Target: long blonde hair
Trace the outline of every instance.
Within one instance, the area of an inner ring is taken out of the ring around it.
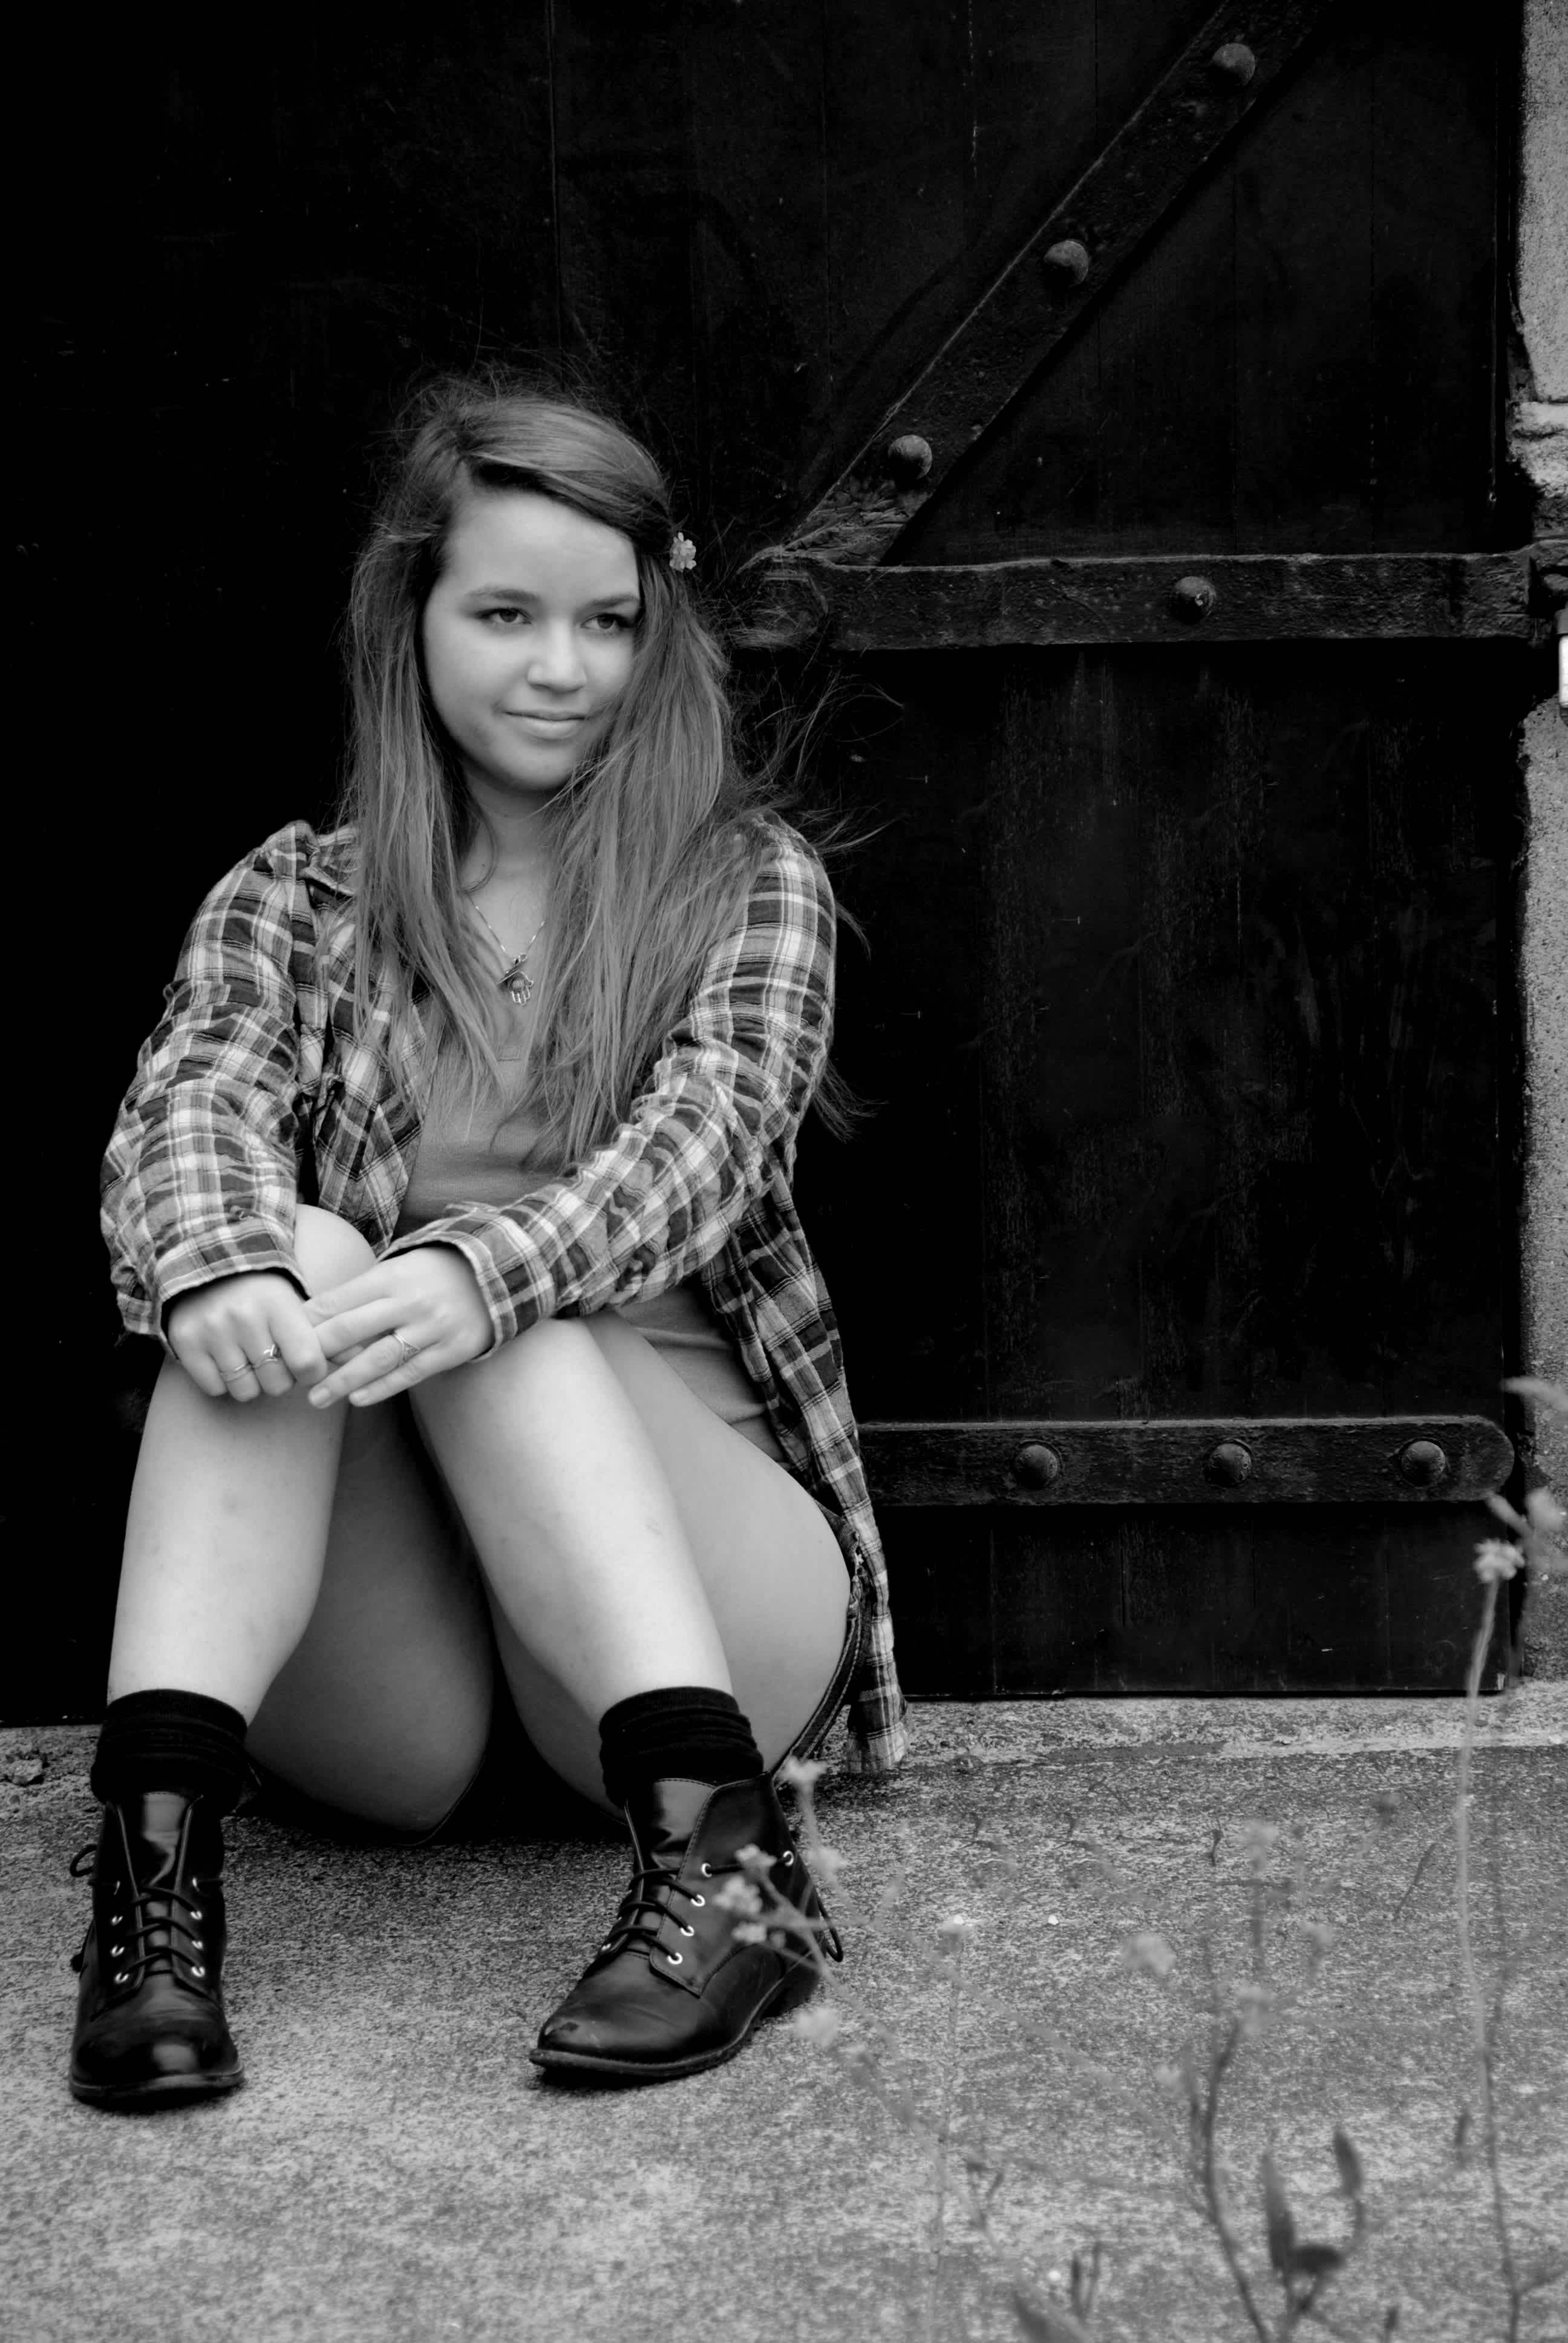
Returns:
[[[702,618],[691,579],[668,566],[675,522],[666,482],[648,451],[603,414],[513,377],[444,377],[422,391],[399,430],[399,459],[354,572],[347,628],[353,729],[341,816],[357,831],[356,1011],[364,1031],[378,970],[390,986],[394,1030],[422,1021],[431,1079],[474,1108],[493,1101],[500,1120],[526,1091],[548,1148],[569,1165],[582,1161],[624,1115],[712,947],[733,927],[769,836],[769,773],[744,770],[735,750],[722,649]],[[636,549],[641,603],[632,673],[608,733],[553,802],[556,858],[546,913],[550,940],[529,1047],[520,1067],[498,1061],[495,980],[466,912],[459,871],[482,827],[455,752],[433,710],[421,666],[420,623],[457,512],[468,496],[519,489],[551,497],[625,534]]]

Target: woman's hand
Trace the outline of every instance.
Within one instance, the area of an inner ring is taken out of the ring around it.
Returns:
[[[300,1293],[289,1278],[269,1271],[228,1275],[179,1295],[166,1312],[165,1332],[176,1358],[199,1388],[210,1397],[246,1402],[260,1396],[283,1396],[297,1384],[315,1385],[328,1373],[328,1362]]]
[[[345,1396],[357,1406],[378,1403],[437,1374],[477,1358],[492,1345],[493,1327],[475,1274],[464,1256],[452,1246],[431,1244],[380,1262],[355,1278],[311,1300],[303,1307],[332,1370],[311,1392],[311,1404],[324,1407]]]

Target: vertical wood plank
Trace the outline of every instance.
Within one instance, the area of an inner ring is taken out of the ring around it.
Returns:
[[[844,1329],[854,1403],[860,1414],[918,1417],[938,1403],[959,1417],[980,1413],[986,1406],[981,1257],[986,1172],[980,1103],[982,1014],[980,938],[984,917],[985,743],[1000,679],[993,661],[956,654],[939,664],[894,658],[869,663],[867,698],[852,713],[840,753],[841,802],[851,821],[874,833],[837,875],[841,901],[866,926],[867,949],[847,932],[840,946],[837,1056],[843,1073],[871,1111],[862,1129],[843,1147],[807,1125],[797,1192]]]
[[[831,397],[839,442],[869,430],[890,396],[930,352],[932,334],[950,307],[947,276],[964,249],[973,130],[969,14],[956,0],[928,0],[928,5],[901,15],[828,7],[824,12]],[[803,505],[829,473],[824,464],[803,485]]]
[[[1373,102],[1373,289],[1375,471],[1372,505],[1379,542],[1392,547],[1495,543],[1495,520],[1489,500],[1498,418],[1493,353],[1499,41],[1513,29],[1507,11],[1432,11],[1399,0],[1377,52]]]
[[[699,382],[707,439],[698,503],[705,528],[723,529],[732,548],[775,533],[797,507],[801,478],[832,429],[822,13],[787,0],[749,0],[749,5],[694,8],[685,49],[694,187],[692,223]]]
[[[644,13],[633,38],[608,35],[603,12],[588,0],[552,0],[555,160],[563,334],[572,363],[668,467],[688,493],[707,469],[708,428],[697,377],[692,277],[690,117],[685,77],[683,11]]]
[[[1372,176],[1375,27],[1368,22],[1342,27],[1304,66],[1239,151],[1236,164],[1237,549],[1350,550],[1382,544],[1373,510]]]

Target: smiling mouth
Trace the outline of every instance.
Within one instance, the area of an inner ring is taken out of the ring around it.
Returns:
[[[561,713],[550,711],[514,710],[505,712],[515,719],[558,729],[565,729],[586,721],[586,712]]]

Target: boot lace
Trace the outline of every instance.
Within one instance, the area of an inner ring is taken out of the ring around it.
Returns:
[[[605,1956],[638,1945],[649,1951],[657,1948],[658,1929],[667,1916],[672,1916],[668,1897],[675,1892],[688,1898],[689,1909],[705,1907],[707,1896],[683,1883],[674,1868],[656,1865],[636,1868],[611,1929],[599,1950]],[[718,1865],[703,1864],[700,1868],[704,1880],[741,1870],[739,1862]],[[696,1934],[691,1926],[677,1920],[682,1935],[689,1937]]]
[[[140,1890],[128,1881],[120,1887],[116,1899],[127,1907],[110,1915],[111,1940],[107,1947],[107,1964],[115,1986],[139,1986],[155,1966],[173,1967],[173,1956],[178,1952],[195,1979],[205,1980],[204,1944],[197,1929],[205,1916],[199,1904],[178,1889],[167,1886]],[[79,1850],[68,1867],[73,1877],[81,1877],[89,1873],[97,1850],[90,1845]],[[85,1963],[87,1938],[71,1962],[72,1968],[79,1974]],[[159,1932],[165,1941],[152,1943],[154,1931]],[[177,1936],[188,1940],[188,1949],[175,1941]]]

